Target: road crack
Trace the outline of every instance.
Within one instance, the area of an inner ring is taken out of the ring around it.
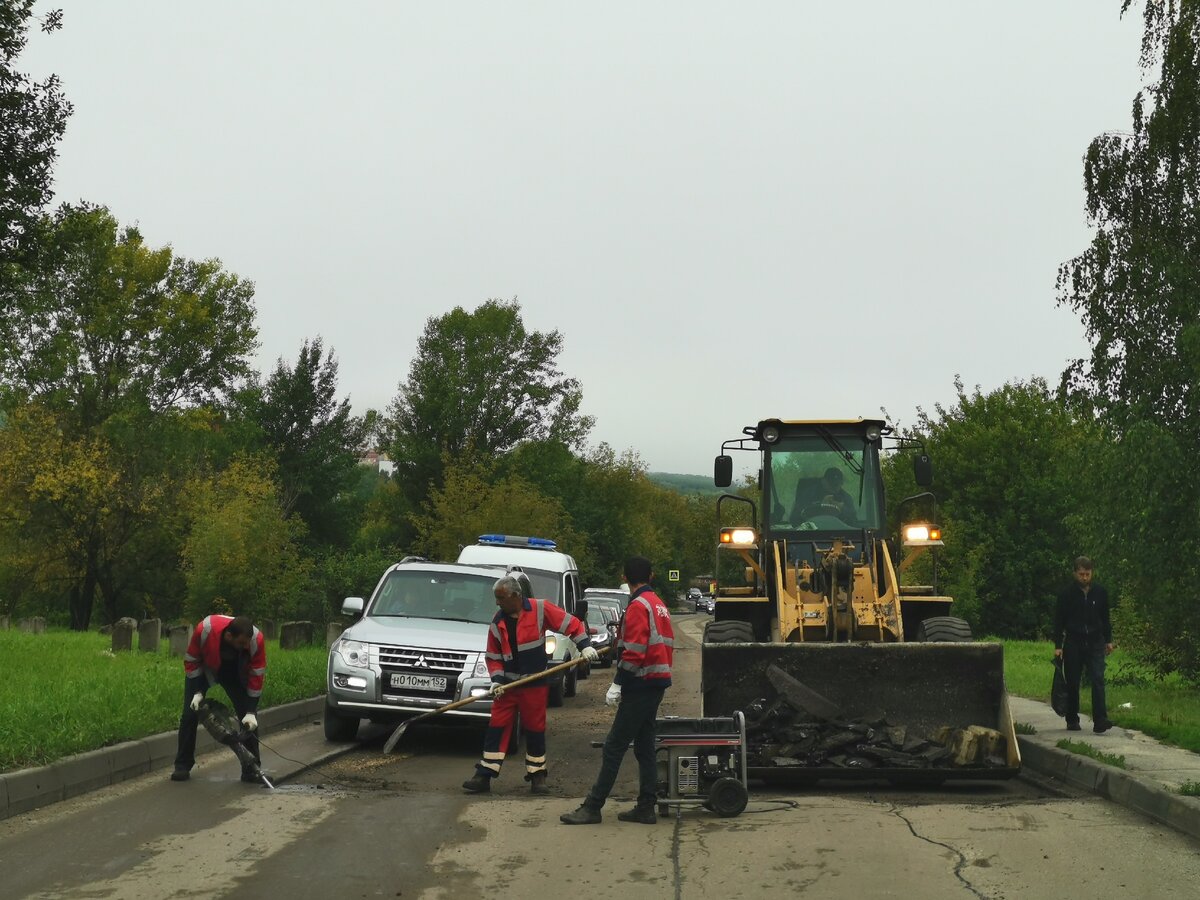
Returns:
[[[911,834],[916,838],[932,845],[944,848],[953,854],[958,859],[952,872],[966,889],[981,900],[994,900],[990,896],[979,891],[963,874],[964,868],[968,866],[969,862],[964,854],[957,848],[947,843],[924,836],[917,831],[912,821],[908,818],[897,804],[889,803],[891,813],[904,822]]]

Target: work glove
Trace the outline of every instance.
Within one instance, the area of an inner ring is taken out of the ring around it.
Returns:
[[[489,698],[494,699],[502,694],[505,688],[505,684],[498,682],[493,682],[490,686],[487,696]]]
[[[204,698],[204,694],[202,692],[198,692],[193,695],[189,705],[191,710],[198,712],[199,709]]]
[[[254,713],[248,713],[241,719],[241,723],[246,730],[252,732],[257,730],[258,725],[258,721]]]
[[[622,690],[620,685],[613,683],[609,687],[605,697],[606,704],[612,707],[618,706],[621,700]]]
[[[598,661],[599,657],[599,654],[595,648],[591,646],[589,646],[582,649],[582,657],[590,663]]]

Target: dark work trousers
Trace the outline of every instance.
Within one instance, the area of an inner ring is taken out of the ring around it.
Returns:
[[[1063,659],[1064,675],[1067,687],[1067,706],[1065,717],[1067,724],[1079,724],[1081,674],[1086,667],[1091,685],[1092,707],[1092,718],[1095,723],[1107,722],[1104,676],[1106,664],[1105,642],[1102,636],[1098,639],[1075,636],[1067,634],[1063,646]]]
[[[202,674],[197,677],[185,679],[184,703],[179,727],[177,756],[174,763],[175,768],[189,770],[195,765],[195,750],[199,720],[198,713],[191,709],[190,704],[195,693],[206,693],[209,687],[207,677]],[[236,676],[228,677],[226,672],[222,670],[217,682],[225,691],[232,703],[239,722],[246,713],[254,711],[246,688]],[[256,761],[260,761],[258,737],[255,732],[244,741],[244,746],[251,751]]]
[[[654,806],[657,795],[657,776],[655,734],[655,723],[658,709],[665,693],[665,689],[635,689],[625,689],[603,746],[601,772],[582,805],[598,811],[602,808],[615,782],[623,759],[631,741],[639,767],[639,791],[637,801],[638,806]]]

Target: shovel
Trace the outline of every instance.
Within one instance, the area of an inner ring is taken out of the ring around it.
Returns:
[[[445,712],[460,708],[479,701],[482,697],[471,696],[452,702],[404,721],[395,729],[386,742],[383,749],[384,754],[391,753],[409,726]],[[574,667],[584,662],[584,657],[579,656],[574,659],[554,666],[543,671],[503,685],[504,691],[529,684]],[[604,648],[600,653],[606,653],[609,648]]]

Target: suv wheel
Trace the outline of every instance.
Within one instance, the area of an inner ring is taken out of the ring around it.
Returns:
[[[564,675],[562,692],[564,697],[572,697],[576,696],[577,690],[578,673],[582,665],[568,670]]]
[[[323,722],[323,729],[326,740],[333,742],[349,742],[355,740],[359,727],[360,721],[359,717],[348,717],[338,714],[327,702],[324,709]]]
[[[547,703],[549,707],[559,707],[563,706],[564,698],[564,687],[565,677],[561,677],[552,682],[549,687],[548,698]]]

